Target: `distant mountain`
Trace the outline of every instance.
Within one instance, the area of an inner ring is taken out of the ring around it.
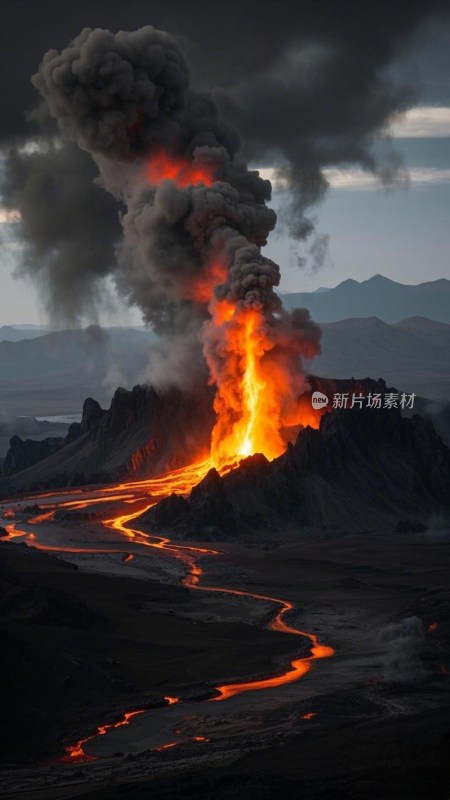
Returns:
[[[156,338],[152,331],[145,328],[103,328],[92,326],[87,329],[56,331],[34,338],[29,338],[18,341],[0,341],[0,406],[2,417],[11,419],[17,416],[43,416],[73,413],[78,411],[87,395],[94,395],[102,402],[107,402],[113,390],[119,385],[130,388],[137,383],[149,362],[150,348]]]
[[[322,323],[322,355],[310,362],[309,369],[317,375],[326,376],[331,374],[338,378],[363,377],[368,374],[386,379],[387,383],[430,399],[447,400],[450,396],[450,325],[418,317],[409,318],[391,326],[376,317],[348,319],[331,323]]]
[[[405,285],[391,280],[381,275],[376,275],[368,280],[360,282],[350,279],[340,283],[337,287],[323,291],[283,294],[283,300],[287,308],[305,307],[309,309],[313,318],[319,322],[332,322],[355,317],[377,317],[387,323],[396,323],[407,318],[419,316],[450,324],[450,280],[442,279],[415,285]]]
[[[4,325],[0,327],[0,343],[4,340],[12,342],[16,342],[25,339],[31,339],[39,337],[48,332],[46,328],[35,326],[32,327]]]
[[[0,374],[3,382],[13,381],[30,377],[44,376],[76,370],[96,372],[100,375],[107,371],[109,360],[113,360],[117,368],[130,369],[135,361],[142,370],[148,351],[149,343],[155,340],[155,335],[148,330],[122,328],[104,329],[97,326],[92,326],[86,329],[51,332],[38,337],[16,341],[0,341]]]

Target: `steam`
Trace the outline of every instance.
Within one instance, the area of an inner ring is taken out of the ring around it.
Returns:
[[[381,632],[380,641],[385,648],[385,654],[383,662],[383,674],[385,682],[408,685],[419,683],[425,678],[426,673],[420,657],[424,644],[424,631],[422,621],[416,616],[404,618],[401,622],[389,625]]]

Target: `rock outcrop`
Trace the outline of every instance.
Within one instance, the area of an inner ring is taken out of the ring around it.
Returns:
[[[14,435],[10,440],[10,446],[3,463],[3,475],[7,476],[28,468],[41,461],[59,450],[63,445],[65,441],[63,437],[52,437],[37,441],[29,439],[23,440],[19,435]]]
[[[162,394],[149,387],[137,386],[130,391],[120,388],[115,392],[109,410],[103,410],[96,401],[90,398],[84,402],[82,421],[71,425],[66,437],[60,440],[26,441],[15,441],[7,456],[0,486],[0,496],[7,496],[18,492],[91,483],[106,482],[128,478],[147,476],[184,465],[207,451],[214,420],[211,391],[205,392],[200,396],[173,389]]]

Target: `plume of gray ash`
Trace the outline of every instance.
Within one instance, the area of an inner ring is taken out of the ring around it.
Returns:
[[[124,210],[121,217],[122,236],[115,249],[118,261],[114,277],[121,293],[142,310],[144,320],[169,339],[169,344],[153,367],[161,382],[176,382],[205,371],[199,335],[214,289],[217,297],[247,307],[263,309],[265,323],[271,325],[281,346],[287,335],[276,332],[292,325],[284,313],[282,322],[273,315],[282,308],[274,289],[280,281],[280,268],[260,252],[276,222],[275,213],[266,206],[271,194],[271,183],[249,169],[239,154],[239,138],[222,120],[211,93],[190,88],[187,63],[172,36],[149,26],[133,32],[85,29],[64,51],[48,51],[32,81],[45,103],[41,112],[55,120],[64,145],[54,156],[64,161],[74,145],[91,155],[100,172],[96,184],[116,199]],[[85,269],[74,287],[78,290],[76,299],[69,291],[68,312],[77,314],[85,292]],[[55,275],[54,303],[65,304],[61,292],[63,279],[60,266]],[[8,193],[21,209],[25,201],[26,188]],[[99,259],[92,283],[105,272],[105,260]],[[16,183],[14,159],[9,167],[10,184]],[[187,370],[186,355],[192,356]]]

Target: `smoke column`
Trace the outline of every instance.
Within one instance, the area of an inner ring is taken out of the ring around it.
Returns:
[[[148,26],[133,33],[85,29],[63,52],[48,51],[33,81],[64,139],[89,153],[98,166],[100,185],[127,208],[121,219],[123,238],[118,251],[118,284],[157,332],[169,337],[172,365],[179,370],[178,351],[184,359],[201,342],[212,382],[217,388],[215,407],[219,419],[213,436],[212,456],[216,464],[260,450],[270,458],[280,454],[285,446],[280,429],[301,423],[296,417],[297,399],[308,385],[301,369],[301,355],[312,356],[318,352],[319,330],[305,314],[291,316],[285,312],[275,291],[280,279],[280,268],[260,252],[276,222],[275,213],[266,206],[272,187],[239,157],[239,138],[221,119],[211,93],[190,88],[187,64],[172,36]]]

